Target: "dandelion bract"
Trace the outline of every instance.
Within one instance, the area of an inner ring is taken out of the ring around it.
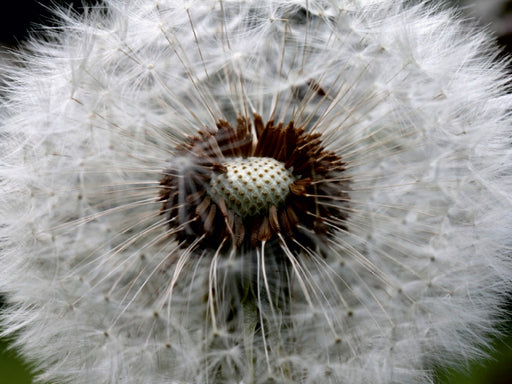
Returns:
[[[448,11],[404,1],[366,0],[227,1],[109,0],[79,16],[60,11],[61,24],[18,54],[19,64],[4,69],[7,78],[1,107],[0,156],[0,289],[9,304],[1,315],[5,335],[14,336],[18,348],[39,367],[39,379],[65,383],[305,383],[431,383],[435,364],[459,363],[475,357],[499,323],[512,278],[510,254],[511,208],[511,98],[507,93],[507,75],[489,36],[472,28]]]

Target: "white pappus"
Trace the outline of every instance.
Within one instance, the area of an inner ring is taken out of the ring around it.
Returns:
[[[469,27],[449,11],[392,0],[206,0],[109,0],[80,17],[61,12],[61,26],[17,55],[21,64],[4,69],[7,78],[0,113],[0,290],[8,304],[1,314],[4,335],[14,336],[18,347],[39,369],[39,380],[69,383],[431,383],[434,365],[461,362],[478,356],[489,335],[495,333],[512,281],[511,243],[511,97],[507,94],[508,78],[490,37]]]

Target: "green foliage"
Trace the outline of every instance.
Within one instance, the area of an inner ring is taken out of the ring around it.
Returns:
[[[471,364],[467,370],[449,370],[440,372],[436,384],[508,384],[512,383],[512,335],[507,338],[497,340],[494,344],[495,350],[490,353],[490,357],[483,361],[476,361]]]
[[[28,365],[21,359],[15,351],[8,349],[8,343],[4,340],[0,340],[0,384],[28,384],[32,383],[32,377],[30,373]]]

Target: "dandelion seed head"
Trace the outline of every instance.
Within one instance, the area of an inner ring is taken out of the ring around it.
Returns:
[[[251,157],[229,160],[222,164],[227,172],[212,176],[209,184],[208,193],[214,199],[223,199],[231,210],[241,217],[252,216],[268,211],[272,206],[279,207],[283,205],[288,194],[290,185],[296,180],[293,174],[287,170],[283,164],[272,158]]]
[[[438,363],[455,363],[474,358],[496,328],[512,281],[510,232],[512,228],[510,168],[511,103],[504,63],[497,62],[489,36],[469,29],[450,12],[405,1],[229,1],[106,0],[104,9],[92,9],[84,17],[61,12],[62,26],[17,54],[23,65],[6,68],[5,94],[0,111],[0,289],[9,304],[1,316],[5,335],[14,335],[21,351],[39,366],[41,380],[75,383],[392,383],[432,383],[432,367]]]
[[[303,128],[295,128],[293,123],[275,125],[270,120],[265,126],[260,115],[255,115],[254,121],[239,116],[236,129],[225,121],[217,122],[217,132],[211,133],[200,132],[199,136],[190,138],[179,150],[190,157],[187,167],[175,166],[167,169],[161,182],[160,200],[164,202],[161,213],[167,215],[171,232],[176,231],[178,239],[183,239],[187,246],[202,238],[201,242],[214,249],[224,244],[232,244],[236,249],[249,240],[253,249],[259,242],[275,239],[283,232],[288,238],[290,244],[295,235],[302,237],[299,225],[308,226],[310,230],[318,234],[329,232],[323,222],[325,218],[334,217],[341,222],[346,218],[348,178],[342,176],[345,169],[342,159],[322,146],[320,134],[306,134]],[[318,204],[319,199],[329,200],[331,204]]]

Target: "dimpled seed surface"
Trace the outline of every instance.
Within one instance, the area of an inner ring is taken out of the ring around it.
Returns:
[[[283,204],[289,191],[289,186],[295,179],[291,172],[286,169],[284,164],[272,158],[262,157],[251,157],[247,158],[237,158],[222,164],[227,168],[227,173],[214,174],[210,181],[208,193],[215,200],[222,198],[225,202],[227,207],[242,217],[258,215],[264,213],[273,205],[277,207]]]

